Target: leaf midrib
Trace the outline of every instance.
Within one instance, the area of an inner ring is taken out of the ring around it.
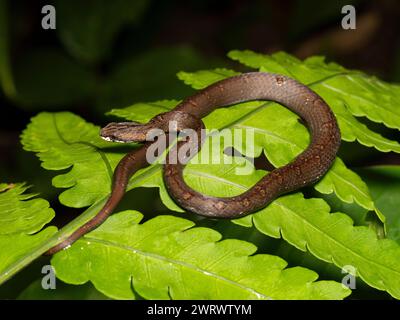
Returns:
[[[182,261],[174,259],[151,252],[146,252],[140,249],[107,240],[91,237],[89,234],[84,236],[84,239],[77,240],[80,242],[84,240],[88,246],[91,242],[95,242],[101,245],[112,247],[125,250],[131,253],[142,255],[147,258],[152,258],[165,263],[169,263],[173,264],[189,269],[193,270],[205,276],[210,276],[218,280],[224,281],[239,288],[249,292],[253,295],[255,295],[260,298],[272,300],[272,298],[265,295],[253,289],[242,284],[210,271],[204,269],[192,264]]]

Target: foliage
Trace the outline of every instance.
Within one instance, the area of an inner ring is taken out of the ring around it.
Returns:
[[[212,229],[212,224],[197,227],[189,220],[169,215],[174,211],[182,212],[167,193],[161,177],[161,165],[155,164],[136,173],[130,181],[129,189],[140,187],[158,187],[161,199],[171,212],[143,222],[141,213],[133,211],[121,212],[112,216],[98,229],[88,234],[67,250],[56,254],[52,261],[58,277],[67,283],[80,284],[90,281],[105,295],[115,298],[134,298],[136,293],[145,298],[171,298],[234,299],[255,298],[302,299],[341,299],[350,293],[335,281],[316,281],[317,275],[314,271],[301,267],[286,268],[286,262],[277,256],[266,254],[254,254],[257,248],[248,241],[233,239],[221,240],[221,235]],[[332,212],[325,199],[328,195],[336,197],[338,202],[375,213],[390,235],[394,235],[399,221],[392,215],[385,220],[387,210],[370,191],[369,186],[359,174],[352,170],[338,157],[331,169],[321,181],[314,186],[316,196],[320,194],[323,198],[308,198],[299,192],[281,197],[260,211],[232,222],[244,227],[254,226],[262,233],[273,238],[281,238],[302,251],[308,251],[317,258],[341,268],[347,265],[354,266],[359,277],[372,287],[386,291],[396,298],[400,298],[400,247],[393,239],[380,239],[367,224],[355,226],[343,205],[343,212]],[[41,245],[30,246],[17,256],[13,256],[0,268],[3,281],[53,244],[95,214],[109,194],[113,169],[127,150],[117,144],[103,141],[98,136],[98,127],[69,112],[47,113],[43,112],[34,117],[21,137],[24,149],[36,153],[46,170],[64,170],[53,179],[53,186],[67,189],[59,195],[61,203],[71,207],[89,207],[81,217],[75,220],[50,238],[49,227],[37,235],[47,234]],[[348,70],[334,63],[326,64],[320,56],[301,61],[285,53],[279,53],[269,56],[247,51],[231,51],[228,56],[251,67],[264,71],[286,74],[308,85],[326,100],[337,116],[343,140],[372,147],[382,152],[400,152],[400,144],[383,136],[356,118],[362,116],[391,128],[400,129],[400,116],[397,109],[400,87],[387,83],[358,71]],[[255,149],[251,150],[233,141],[232,146],[248,157],[255,158],[263,153],[274,166],[281,166],[289,162],[306,147],[309,141],[308,131],[298,120],[297,116],[276,103],[259,101],[244,103],[216,110],[204,119],[207,128],[228,130],[250,128],[255,128]],[[206,165],[189,164],[183,173],[187,183],[200,192],[218,196],[231,196],[245,191],[267,172],[253,167],[249,161],[239,158],[230,163]],[[138,103],[122,109],[113,109],[108,114],[131,120],[145,122],[155,115],[173,108],[178,100],[164,100],[151,103]],[[199,89],[238,72],[220,68],[191,73],[179,72],[178,77],[193,88]],[[24,211],[16,206],[12,214],[14,220],[23,221]],[[234,175],[235,170],[245,166],[251,168],[249,176]],[[4,243],[13,241],[14,235],[2,234]],[[19,234],[24,232],[18,222],[15,232]],[[11,189],[1,192],[1,196],[10,195]],[[44,225],[39,223],[36,227],[35,233]],[[211,157],[228,155],[212,154]],[[24,190],[19,188],[20,197]],[[31,258],[23,259],[24,254]]]

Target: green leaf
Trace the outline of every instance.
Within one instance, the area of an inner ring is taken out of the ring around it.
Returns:
[[[371,196],[367,185],[355,172],[348,169],[340,158],[337,158],[334,163],[332,168],[324,177],[320,182],[315,185],[315,189],[320,192],[325,194],[329,194],[333,192],[343,201],[347,203],[353,203],[354,201],[364,208],[371,210],[375,210],[381,221],[385,221],[385,216],[376,208]]]
[[[357,169],[357,171],[367,183],[371,191],[372,197],[376,205],[386,217],[387,237],[400,243],[400,196],[399,198],[400,190],[400,166],[389,165],[383,166],[368,167]]]
[[[331,256],[336,265],[341,266],[345,263],[354,265],[360,272],[361,277],[369,284],[380,289],[384,289],[396,296],[399,289],[396,278],[398,270],[392,266],[393,261],[397,261],[398,248],[392,244],[388,245],[388,250],[383,250],[381,246],[386,246],[387,240],[377,240],[372,230],[352,226],[349,218],[343,214],[329,215],[329,207],[321,200],[303,199],[301,195],[293,195],[285,206],[299,206],[291,210],[297,214],[280,211],[281,206],[276,206],[275,202],[287,198],[280,198],[265,209],[254,215],[246,217],[247,224],[254,220],[257,227],[263,232],[277,237],[277,234],[265,230],[263,223],[276,231],[292,226],[284,235],[285,239],[300,248],[305,249],[304,244],[307,243],[312,253],[325,261],[332,261],[326,257]],[[243,176],[232,174],[235,168],[245,164],[239,163],[220,165],[201,165],[189,164],[184,174],[185,179],[193,188],[203,193],[220,196],[231,196],[245,191],[260,178],[265,172],[258,170],[253,170],[250,175]],[[145,169],[137,173],[131,181],[129,189],[139,186],[158,186],[163,190],[164,200],[169,197],[162,182],[160,165],[156,165]],[[56,168],[56,162],[64,160],[61,153],[66,151],[66,145],[62,145],[59,151],[55,148],[50,151],[48,139],[54,139],[53,146],[60,138],[53,138],[54,133],[48,132],[40,137],[43,141],[40,155],[47,168],[53,160],[52,168]],[[96,140],[85,132],[84,127],[89,125],[78,124],[83,120],[74,123],[72,114],[58,114],[59,128],[68,126],[69,130],[58,130],[66,136],[72,137],[79,132],[80,140],[74,143],[75,147],[80,147],[86,135]],[[54,116],[50,114],[42,114],[34,118],[30,126],[24,134],[24,145],[29,147],[26,141],[35,140],[35,145],[41,145],[38,132],[40,127],[51,128],[50,124]],[[96,169],[95,162],[100,163],[97,149],[91,146],[84,157],[91,167],[86,167],[88,180],[96,173],[97,177],[107,174],[106,166],[102,165],[102,169]],[[73,162],[74,157],[81,160],[82,150],[78,149],[70,149],[68,153],[69,161]],[[64,198],[69,201],[74,200],[79,194],[84,198],[83,194],[93,193],[74,190]],[[371,272],[379,268],[385,270],[391,268],[395,270],[386,273],[383,280]],[[264,217],[266,211],[288,220],[277,226],[276,218]],[[339,222],[326,220],[323,215],[340,217]],[[96,190],[101,189],[101,184],[95,179],[96,186]],[[363,237],[356,237],[358,230],[362,230]],[[97,155],[96,159],[91,159],[90,154]],[[307,238],[299,240],[299,234]],[[346,241],[341,238],[343,230]],[[76,132],[71,132],[71,128],[76,128]],[[75,166],[83,165],[77,162]],[[103,159],[108,159],[108,154]],[[95,201],[96,197],[90,200]],[[59,169],[67,166],[63,165]]]
[[[400,299],[400,268],[398,262],[400,258],[400,246],[395,242],[389,239],[378,239],[375,233],[366,227],[362,226],[354,227],[352,221],[348,216],[341,213],[329,214],[330,208],[322,199],[304,199],[302,195],[298,193],[282,197],[274,201],[271,205],[252,216],[254,224],[258,230],[270,236],[284,239],[299,249],[304,251],[308,250],[315,256],[324,261],[332,263],[341,268],[348,265],[355,267],[357,273],[366,283],[375,288],[386,291],[396,298]]]
[[[68,172],[54,177],[52,182],[55,187],[68,189],[60,194],[59,198],[61,203],[67,206],[79,208],[89,206],[102,200],[111,193],[111,186],[113,171],[117,164],[128,150],[124,145],[124,149],[114,149],[122,144],[106,142],[98,136],[100,128],[84,121],[81,117],[68,112],[52,113],[43,112],[33,118],[21,137],[21,142],[25,150],[36,152],[42,162],[42,166],[48,170],[61,170],[71,168]],[[156,187],[162,184],[161,165],[154,165],[136,172],[128,189],[135,187]],[[162,199],[169,202],[169,206],[177,211],[182,211],[167,195],[166,189],[162,186],[160,193]]]
[[[79,117],[69,112],[51,113],[43,112],[33,118],[20,138],[25,150],[37,152],[44,168],[48,170],[60,170],[71,168],[69,172],[54,177],[53,186],[60,188],[70,188],[60,194],[60,201],[65,205],[73,207],[83,207],[88,206],[105,197],[109,192],[114,168],[123,155],[119,153],[111,152],[106,153],[100,148],[111,148],[117,144],[109,143],[100,138],[98,127],[84,121]]]
[[[51,113],[43,112],[33,118],[21,137],[21,141],[25,150],[36,152],[42,162],[42,166],[48,170],[56,170],[71,169],[65,173],[55,176],[52,182],[55,187],[68,189],[60,194],[59,198],[61,203],[67,206],[79,208],[89,206],[102,200],[110,194],[113,172],[117,164],[126,153],[136,147],[135,144],[128,144],[129,149],[118,143],[110,143],[100,138],[99,133],[100,128],[84,121],[81,117],[68,112]],[[161,168],[158,164],[151,167],[145,168],[137,172],[132,180],[134,187],[154,187],[162,183]]]
[[[246,226],[250,226],[254,224],[256,228],[265,234],[277,238],[281,237],[302,251],[308,250],[315,256],[324,261],[332,263],[341,268],[347,265],[353,265],[357,270],[357,274],[368,284],[381,290],[386,290],[396,298],[400,295],[399,269],[400,247],[395,242],[387,239],[378,240],[374,232],[366,227],[354,227],[350,218],[342,213],[329,214],[330,208],[322,199],[305,199],[301,193],[297,193],[276,199],[270,205],[256,213],[234,221]],[[221,171],[222,166],[212,165],[189,165],[185,178],[189,185],[200,192],[216,196],[232,196],[247,191],[263,175],[263,171],[255,171],[252,175],[241,176],[233,175],[234,169],[227,166]]]
[[[30,187],[23,184],[8,185],[6,184],[0,184],[0,201],[1,206],[0,215],[0,233],[2,235],[15,233],[17,231],[22,233],[31,234],[39,230],[54,217],[54,212],[49,206],[48,202],[42,199],[33,199],[29,201],[23,201],[28,200],[36,196],[35,194],[23,194]],[[18,211],[18,215],[14,213]]]
[[[128,2],[121,0],[108,1],[104,0],[71,1],[68,2],[57,0],[54,2],[57,12],[57,29],[59,37],[67,49],[71,54],[79,59],[92,63],[96,63],[102,60],[111,52],[117,33],[125,26],[137,22],[141,17],[149,2],[148,0],[139,0]]]
[[[28,188],[25,184],[20,183],[18,184],[0,184],[0,283],[7,279],[11,273],[8,269],[12,264],[20,259],[24,259],[29,260],[32,251],[36,247],[51,237],[56,231],[56,227],[49,227],[43,230],[43,226],[49,222],[54,216],[54,212],[49,206],[48,202],[42,199],[34,198],[35,195],[24,193]]]
[[[40,157],[43,162],[43,166],[49,169],[64,169],[73,165],[73,169],[69,172],[55,178],[54,182],[61,180],[69,181],[72,188],[61,195],[61,201],[69,205],[82,205],[85,200],[87,204],[98,200],[107,193],[111,181],[99,183],[103,178],[108,176],[107,166],[101,163],[114,154],[98,150],[101,145],[104,149],[111,144],[98,139],[98,128],[86,123],[78,117],[68,113],[60,113],[56,114],[42,113],[33,119],[23,135],[22,141],[26,149],[40,152]],[[161,170],[160,166],[153,166],[140,171],[132,181],[129,188],[146,185],[151,186],[162,184]],[[83,180],[88,183],[84,192],[80,185]],[[117,164],[117,159],[109,166],[113,167]],[[165,190],[163,190],[164,198],[169,198]],[[79,175],[87,177],[78,180]],[[103,156],[99,156],[99,152],[103,152]],[[64,231],[63,236],[68,233]],[[117,158],[122,157],[121,153]],[[108,295],[115,296],[107,292]],[[67,253],[69,255],[72,249]]]
[[[354,227],[350,218],[342,213],[329,214],[329,207],[322,199],[304,199],[300,192],[290,196],[280,197],[264,209],[257,213],[235,221],[245,226],[250,226],[254,223],[258,230],[272,237],[282,237],[291,244],[304,251],[308,250],[315,256],[324,261],[332,263],[341,268],[346,265],[353,265],[358,271],[357,275],[370,285],[381,290],[386,290],[395,297],[399,297],[400,293],[399,272],[398,262],[400,258],[400,248],[395,242],[386,239],[378,240],[374,232],[366,227]],[[251,175],[241,176],[234,175],[234,166],[201,165],[189,165],[183,176],[187,183],[197,191],[214,196],[231,196],[239,194],[249,189],[263,175],[263,171],[255,171]]]
[[[193,228],[193,222],[180,218],[169,216],[160,216],[141,224],[142,215],[134,211],[127,211],[113,215],[103,225],[80,240],[69,249],[54,256],[52,263],[59,278],[69,283],[81,284],[91,280],[98,290],[111,297],[121,299],[130,299],[134,298],[131,286],[145,299],[274,299],[342,299],[350,292],[340,284],[329,281],[315,282],[317,275],[312,271],[298,267],[285,269],[287,263],[281,258],[264,254],[253,255],[257,248],[249,243],[237,240],[221,240],[221,235],[211,229],[203,228]],[[104,267],[109,266],[106,273]]]

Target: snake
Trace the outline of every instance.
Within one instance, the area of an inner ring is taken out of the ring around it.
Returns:
[[[124,195],[131,176],[140,169],[149,165],[146,159],[146,154],[155,142],[148,140],[147,134],[153,129],[159,129],[168,136],[173,131],[178,132],[190,128],[199,136],[204,126],[202,119],[217,108],[226,107],[243,102],[258,100],[264,100],[277,102],[298,115],[310,133],[310,141],[307,147],[290,162],[283,166],[274,169],[265,175],[248,190],[238,195],[230,197],[215,197],[200,193],[189,186],[185,181],[183,175],[184,168],[194,155],[186,155],[182,161],[170,161],[168,155],[163,166],[163,179],[169,194],[180,207],[205,217],[234,219],[257,211],[265,207],[279,196],[313,184],[320,180],[331,167],[340,146],[341,136],[338,124],[334,114],[329,106],[320,96],[307,86],[285,75],[262,72],[248,72],[223,79],[212,84],[180,102],[176,107],[167,112],[156,115],[151,120],[144,124],[133,122],[112,122],[101,129],[100,136],[106,140],[120,142],[141,142],[142,146],[131,151],[121,159],[113,173],[112,191],[104,205],[97,215],[77,229],[59,243],[48,250],[46,254],[53,254],[69,246],[78,239],[104,222],[116,207]],[[187,146],[194,147],[194,154],[199,151],[203,140],[200,137],[195,147],[193,136],[178,142],[168,152],[176,155]],[[169,123],[174,123],[174,129],[170,127]]]

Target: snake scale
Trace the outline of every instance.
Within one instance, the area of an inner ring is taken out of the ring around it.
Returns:
[[[302,118],[311,135],[311,140],[307,148],[291,162],[284,166],[275,169],[261,179],[247,191],[239,195],[231,197],[213,197],[197,192],[187,185],[183,178],[183,170],[189,157],[184,161],[176,163],[167,160],[164,165],[163,176],[168,192],[179,205],[189,211],[212,218],[237,218],[261,209],[279,196],[317,182],[331,166],[336,156],[341,140],[340,132],[334,114],[322,98],[309,88],[293,79],[282,75],[260,72],[250,72],[224,79],[213,84],[187,98],[170,111],[156,116],[144,125],[131,122],[111,123],[102,129],[100,135],[107,140],[123,142],[139,141],[143,143],[142,147],[134,150],[126,155],[119,163],[114,171],[112,192],[106,203],[96,216],[48,251],[47,254],[53,254],[68,246],[85,234],[100,225],[111,213],[123,197],[130,177],[139,169],[149,165],[146,159],[146,152],[154,142],[146,141],[146,135],[151,129],[158,128],[167,134],[171,120],[178,124],[173,130],[180,131],[189,128],[196,130],[198,137],[203,127],[201,119],[217,108],[251,100],[271,100],[281,104]],[[187,144],[194,143],[188,140],[178,142],[168,153],[176,153]],[[197,151],[202,146],[200,142]]]

